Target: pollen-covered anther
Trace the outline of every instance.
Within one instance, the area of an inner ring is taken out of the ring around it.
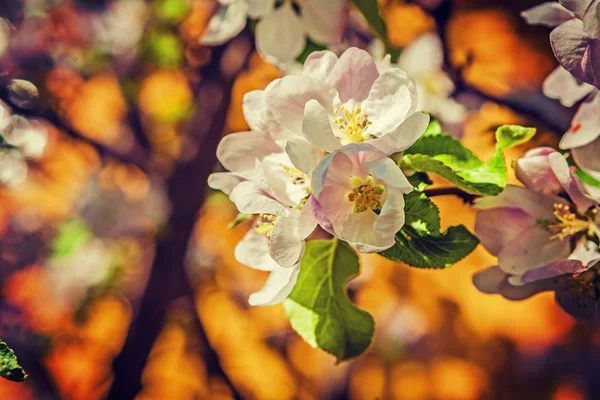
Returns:
[[[370,174],[364,182],[359,177],[352,177],[351,180],[354,187],[352,191],[346,196],[351,203],[354,203],[354,212],[357,213],[363,212],[368,210],[379,211],[381,210],[381,198],[384,192],[384,185],[376,185]]]
[[[556,203],[558,204],[554,204],[554,211],[553,213],[556,219],[556,222],[549,224],[547,229],[555,235],[550,237],[550,240],[558,239],[563,241],[563,239],[581,232],[588,231],[590,227],[590,221],[582,219],[572,212],[569,206],[567,205]]]
[[[337,125],[337,127],[343,139],[346,143],[361,142],[370,138],[365,132],[372,123],[368,118],[368,114],[362,112],[360,106],[351,111],[342,106],[339,108],[334,110],[334,114],[339,116],[332,122]]]
[[[277,216],[269,214],[259,214],[255,224],[254,230],[259,234],[263,234],[269,238],[270,238]]]

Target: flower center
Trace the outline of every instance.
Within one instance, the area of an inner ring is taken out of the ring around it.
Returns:
[[[554,211],[553,213],[556,219],[556,222],[548,224],[546,229],[554,235],[550,237],[550,240],[558,239],[561,240],[581,232],[590,231],[592,223],[589,219],[586,220],[582,219],[575,214],[571,212],[570,207],[567,205],[556,203],[558,204],[554,204]]]
[[[272,230],[273,230],[274,224],[277,218],[275,215],[267,214],[259,214],[254,229],[258,234],[263,234],[270,239]]]
[[[383,185],[376,185],[372,176],[370,174],[364,182],[359,178],[354,176],[351,179],[353,187],[354,187],[352,191],[348,193],[347,197],[350,202],[354,203],[354,213],[358,213],[370,210],[377,212],[381,211],[381,198],[385,189]]]
[[[349,143],[360,142],[375,137],[372,135],[364,133],[372,122],[368,120],[368,114],[362,112],[360,106],[351,111],[342,106],[339,108],[334,109],[334,114],[338,116],[338,117],[332,121],[336,124],[339,131],[337,135],[344,145]]]

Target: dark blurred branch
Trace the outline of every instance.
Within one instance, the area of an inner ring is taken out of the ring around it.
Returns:
[[[563,107],[558,101],[545,97],[541,91],[522,91],[501,97],[486,93],[480,89],[464,82],[462,69],[455,69],[449,59],[450,52],[446,35],[447,27],[453,11],[454,1],[446,0],[431,13],[436,22],[438,33],[443,45],[443,49],[445,69],[449,72],[456,87],[453,97],[463,94],[474,95],[485,101],[490,101],[509,108],[520,114],[540,123],[561,136],[568,129],[575,110]],[[469,67],[466,65],[461,68]]]
[[[445,196],[450,195],[458,197],[468,204],[473,204],[475,200],[481,196],[474,194],[469,193],[460,189],[456,187],[442,187],[436,188],[425,189],[424,192],[428,197]]]
[[[224,76],[221,70],[221,61],[229,46],[233,46],[235,43],[213,49],[210,63],[201,70],[202,79],[197,91],[198,104],[190,126],[189,138],[195,144],[198,151],[193,157],[180,163],[168,181],[169,200],[174,207],[168,223],[167,233],[158,241],[155,258],[142,302],[131,328],[122,351],[114,361],[114,381],[107,398],[112,400],[133,399],[142,389],[141,376],[153,345],[162,328],[169,305],[173,300],[183,297],[194,299],[194,291],[187,278],[185,268],[185,258],[199,210],[206,196],[206,182],[216,163],[216,148],[223,132],[230,100],[232,86],[235,75]],[[216,361],[209,366],[209,372],[220,374],[226,382],[227,378]],[[203,337],[202,326],[194,313],[195,324]],[[252,47],[247,46],[246,60]]]

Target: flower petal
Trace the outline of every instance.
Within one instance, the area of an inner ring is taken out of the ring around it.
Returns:
[[[499,195],[482,198],[475,203],[475,208],[482,210],[493,208],[503,207],[518,208],[526,212],[533,217],[539,219],[544,219],[553,220],[554,203],[566,204],[565,200],[556,196],[550,196],[539,193],[529,189],[509,184]]]
[[[272,60],[277,63],[286,63],[293,62],[303,50],[305,45],[305,36],[304,29],[299,19],[291,7],[289,3],[285,2],[283,6],[261,19],[257,25],[255,34],[257,50],[261,56],[267,60]]]
[[[429,115],[420,112],[416,112],[410,116],[396,128],[392,131],[378,138],[368,141],[369,144],[386,154],[391,154],[405,150],[414,144],[421,136],[425,131],[428,125],[430,119]]]
[[[595,204],[583,194],[578,185],[573,173],[571,171],[567,161],[562,154],[555,152],[548,156],[548,162],[556,178],[575,204],[579,212],[583,214],[591,207]],[[600,151],[600,147],[596,150]],[[593,154],[598,154],[597,152]]]
[[[553,1],[540,4],[536,6],[521,12],[521,16],[525,19],[528,24],[533,25],[541,25],[549,27],[555,27],[576,17],[575,14],[570,11],[557,2]]]
[[[421,35],[403,50],[398,60],[398,66],[408,74],[412,78],[417,79],[431,73],[442,70],[443,62],[443,49],[441,41],[438,35],[433,33],[426,33]]]
[[[329,75],[327,82],[329,84],[338,91],[340,100],[343,104],[353,99],[357,103],[366,100],[373,85],[379,75],[377,68],[371,56],[366,51],[353,47],[343,53]]]
[[[239,34],[246,25],[248,5],[244,2],[237,2],[230,5],[220,7],[209,22],[207,31],[201,39],[201,43],[210,46],[217,46],[225,43]]]
[[[543,281],[517,286],[511,285],[508,281],[509,275],[503,272],[498,266],[495,266],[476,273],[473,277],[473,283],[479,291],[489,294],[500,294],[504,297],[510,300],[523,300],[543,291],[552,290],[557,286],[550,281]]]
[[[526,271],[545,266],[559,260],[568,258],[570,251],[570,245],[569,241],[553,240],[550,239],[551,233],[540,227],[535,226],[527,230],[502,248],[498,256],[498,263],[501,269],[506,272],[513,275],[523,275]]]
[[[574,13],[578,18],[583,18],[585,11],[594,0],[559,0],[559,4],[566,8],[568,10]]]
[[[404,208],[405,204],[404,199],[404,191],[393,188],[388,188],[388,195],[380,213],[377,218],[373,226],[375,230],[381,233],[383,238],[395,237],[396,233],[401,229],[405,222],[405,217]]]
[[[313,205],[312,196],[307,199],[301,211],[299,226],[299,234],[302,239],[306,239],[315,229],[318,223],[314,212]]]
[[[234,173],[226,172],[218,172],[210,175],[208,179],[208,184],[211,188],[216,190],[220,190],[226,194],[230,196],[231,191],[240,183],[246,179]]]
[[[349,7],[345,0],[304,0],[302,4],[302,21],[309,37],[316,42],[321,44],[332,45],[338,44],[341,40],[348,18]]]
[[[369,127],[369,132],[373,132],[378,136],[390,132],[398,127],[407,117],[416,111],[418,100],[416,88],[413,80],[407,76],[405,72],[396,68],[390,68],[382,73],[375,81],[370,89],[367,100],[363,103],[363,109],[369,116],[369,121],[373,122]]]
[[[569,149],[586,145],[597,139],[600,135],[600,93],[596,93],[581,104],[571,123],[571,127],[563,136],[558,146],[562,149]]]
[[[263,306],[274,305],[279,303],[286,299],[291,292],[296,283],[300,269],[299,265],[292,268],[282,268],[280,267],[273,270],[261,290],[250,295],[249,300],[249,304],[253,306]]]
[[[245,0],[248,5],[248,15],[252,18],[258,18],[263,16],[274,9],[275,4],[275,0]]]
[[[234,252],[235,259],[240,263],[254,269],[265,271],[271,271],[281,267],[273,260],[269,254],[268,236],[259,233],[252,227],[235,247]]]
[[[302,74],[322,81],[326,80],[337,62],[338,58],[336,54],[328,50],[324,50],[322,51],[312,52],[307,58],[304,64]]]
[[[550,195],[557,194],[562,191],[563,187],[557,178],[550,165],[548,155],[555,153],[561,155],[557,151],[549,147],[539,147],[528,151],[516,161],[515,172],[517,179],[521,182],[528,188],[544,194]]]
[[[287,215],[279,216],[275,222],[271,235],[270,255],[279,265],[285,268],[290,268],[297,264],[301,258],[305,247],[305,243],[302,239],[299,232],[300,210],[293,210]]]
[[[503,249],[523,232],[535,226],[537,221],[523,210],[516,208],[501,207],[481,211],[477,213],[475,221],[474,231],[484,247],[493,255],[498,255]]]
[[[250,181],[246,181],[237,185],[230,194],[230,199],[236,206],[240,212],[250,214],[262,214],[285,215],[286,211],[286,207],[285,207],[273,198],[273,196],[254,182]]]
[[[576,79],[566,70],[562,66],[558,66],[545,80],[543,84],[543,92],[545,96],[554,99],[558,99],[563,106],[567,107],[571,107],[577,102],[586,96],[594,90],[593,86],[586,83],[580,82]]]
[[[588,83],[597,87],[600,83],[600,77],[596,75],[600,72],[600,43],[592,38],[588,33],[584,31],[583,22],[577,19],[573,19],[562,24],[553,30],[550,34],[550,39],[552,47],[556,57],[562,66],[581,81]]]
[[[229,134],[222,139],[217,149],[217,156],[222,165],[231,172],[243,172],[254,168],[256,160],[261,160],[266,156],[273,153],[278,153],[282,151],[280,147],[275,143],[267,132],[261,131],[252,131],[248,132],[242,132]]]
[[[382,180],[386,184],[388,188],[392,188],[400,190],[401,193],[405,194],[412,191],[413,187],[396,163],[391,158],[383,157],[383,153],[380,158],[366,163],[370,173],[375,177]]]
[[[596,140],[584,146],[575,148],[571,150],[572,155],[575,162],[580,168],[595,179],[600,181],[600,139],[596,139]]]
[[[394,235],[389,236],[385,235],[381,232],[374,229],[374,225],[378,217],[373,211],[368,210],[363,212],[349,214],[343,223],[341,229],[336,228],[336,232],[342,240],[346,241],[353,248],[362,253],[370,253],[379,252],[387,249],[394,245],[395,241]]]
[[[325,109],[317,100],[311,99],[305,104],[304,118],[302,124],[302,132],[307,141],[319,149],[329,152],[332,152],[341,147],[341,142],[334,136],[330,120],[327,112]]]
[[[319,102],[325,109],[329,113],[333,113],[333,102],[336,95],[335,90],[328,85],[316,79],[307,76],[289,75],[276,81],[265,90],[266,101],[276,120],[285,128],[299,136],[303,136],[302,130],[302,126],[306,103],[313,99]]]
[[[317,149],[311,144],[300,138],[289,140],[286,147],[286,151],[294,167],[310,176],[313,170],[317,164],[320,156],[322,157],[322,152]]]

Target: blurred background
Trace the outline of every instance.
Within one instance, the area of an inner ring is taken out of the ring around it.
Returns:
[[[249,222],[227,229],[237,212],[225,195],[207,189],[206,178],[218,167],[214,150],[222,135],[247,129],[241,110],[242,96],[285,74],[256,55],[250,27],[225,46],[206,48],[199,43],[217,3],[213,0],[5,0],[0,2],[0,131],[23,151],[21,158],[0,149],[1,179],[7,184],[0,188],[0,337],[12,347],[29,376],[23,384],[0,380],[0,400],[52,399],[347,399],[591,399],[600,397],[600,330],[591,324],[578,323],[560,309],[549,292],[518,303],[479,293],[471,283],[472,273],[496,262],[482,247],[447,271],[418,270],[374,256],[364,256],[362,275],[350,283],[350,298],[376,318],[376,339],[367,354],[336,366],[334,358],[305,344],[290,328],[282,306],[249,308],[246,297],[263,285],[266,275],[236,263],[233,247],[249,228]],[[542,81],[557,65],[548,42],[548,29],[526,26],[518,12],[541,2],[532,0],[379,1],[392,45],[405,49],[428,32],[442,36],[444,70],[453,83],[449,91],[459,103],[459,118],[438,115],[447,130],[460,138],[484,160],[493,154],[495,128],[506,123],[536,126],[538,134],[531,143],[509,151],[509,163],[529,148],[542,144],[556,145],[575,111],[541,95]],[[472,229],[475,212],[456,197],[436,197],[444,225],[464,224]],[[342,46],[371,46],[367,28],[358,15],[353,14]],[[417,59],[431,57],[414,49]]]

